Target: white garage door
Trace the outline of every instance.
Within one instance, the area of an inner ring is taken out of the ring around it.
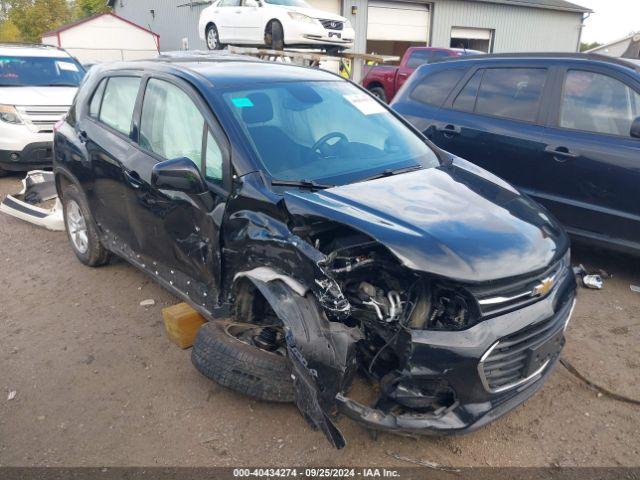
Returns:
[[[368,14],[367,40],[402,41],[427,43],[429,31],[429,13],[427,4],[374,1],[369,1]]]
[[[471,39],[480,40],[491,40],[492,36],[492,31],[488,29],[471,28],[457,27],[453,27],[451,33],[451,38]]]
[[[341,0],[307,0],[307,2],[314,8],[332,13],[339,15],[342,15],[341,8]]]

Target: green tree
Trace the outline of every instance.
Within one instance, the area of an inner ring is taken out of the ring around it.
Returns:
[[[47,31],[55,29],[62,25],[70,22],[74,20],[72,9],[67,0],[6,0],[7,7],[5,12],[6,18],[5,23],[8,19],[20,32],[20,39],[24,41],[39,42],[43,33]]]
[[[104,0],[75,0],[75,13],[78,18],[81,18],[90,16],[111,11],[110,7],[107,6],[107,2]]]
[[[12,21],[8,19],[3,19],[5,20],[0,21],[0,42],[18,42],[22,40],[22,36],[20,31]]]
[[[581,42],[580,47],[580,51],[583,52],[600,46],[604,44],[597,42],[585,43],[587,42]]]

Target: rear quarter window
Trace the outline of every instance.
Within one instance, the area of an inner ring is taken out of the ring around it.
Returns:
[[[461,68],[459,69],[451,69],[435,72],[428,75],[420,81],[410,94],[410,98],[424,104],[440,107],[465,74],[467,70]]]

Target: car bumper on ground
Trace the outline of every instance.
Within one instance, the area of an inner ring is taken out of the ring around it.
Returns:
[[[382,409],[370,408],[341,394],[336,397],[340,412],[371,429],[429,435],[457,434],[470,432],[502,416],[522,403],[540,389],[558,361],[564,342],[564,331],[570,319],[575,304],[576,286],[574,277],[568,268],[558,286],[546,298],[521,309],[484,321],[467,330],[459,332],[444,332],[413,330],[411,336],[411,354],[398,385],[403,385],[403,405]],[[418,405],[444,393],[448,401],[434,410],[406,408],[408,404]],[[512,375],[520,375],[505,385],[500,385],[501,377]]]

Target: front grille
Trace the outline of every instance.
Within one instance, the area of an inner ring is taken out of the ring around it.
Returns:
[[[480,361],[478,370],[485,388],[492,393],[497,393],[516,387],[536,378],[559,354],[564,342],[562,333],[573,308],[574,302],[566,302],[556,314],[545,320],[536,323],[501,339],[488,350]],[[528,371],[529,367],[528,363],[531,351],[551,341],[557,344],[548,346],[552,354],[533,371]]]
[[[15,106],[21,118],[32,131],[39,133],[48,133],[53,132],[53,128],[56,123],[66,115],[70,107],[68,106]]]
[[[482,316],[487,317],[505,313],[508,311],[523,307],[540,299],[547,295],[561,283],[569,271],[567,262],[563,259],[541,272],[531,275],[526,275],[515,278],[487,283],[482,285],[469,286],[468,288],[478,302]],[[550,290],[537,295],[535,288],[547,281],[551,282]]]
[[[344,26],[344,23],[340,21],[336,20],[322,19],[318,20],[320,21],[325,29],[336,30],[343,30]]]

